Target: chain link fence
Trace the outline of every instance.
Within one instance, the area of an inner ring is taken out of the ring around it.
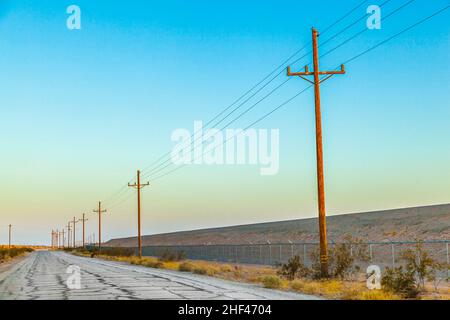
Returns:
[[[279,243],[232,245],[188,245],[148,246],[142,247],[142,252],[144,256],[160,256],[165,253],[183,253],[187,259],[212,261],[234,263],[268,265],[277,265],[285,263],[292,257],[297,255],[301,257],[306,266],[311,266],[312,262],[311,258],[318,249],[318,243],[293,243]],[[382,268],[399,266],[402,263],[401,258],[401,253],[408,249],[413,249],[417,246],[419,242],[369,242],[355,245],[350,251],[364,249],[369,257],[369,261],[355,261],[361,268],[372,264],[376,264]],[[439,240],[437,241],[422,241],[423,249],[427,251],[434,260],[440,263],[450,263],[449,258],[449,240]],[[330,243],[328,246],[333,247],[335,243]]]

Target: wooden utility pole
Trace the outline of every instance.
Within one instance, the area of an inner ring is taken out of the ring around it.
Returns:
[[[128,186],[131,187],[136,188],[137,190],[138,220],[138,253],[140,259],[142,256],[142,249],[141,228],[141,189],[146,186],[149,186],[149,182],[145,183],[146,184],[141,184],[140,179],[140,172],[138,169],[137,174],[137,183],[133,184],[128,183]]]
[[[89,220],[85,218],[85,213],[83,213],[83,217],[78,221],[82,221],[82,247],[85,248],[85,221]]]
[[[8,247],[11,248],[11,236],[12,226],[13,225],[9,224],[9,243]]]
[[[65,229],[63,228],[61,232],[62,234],[62,248],[66,247],[65,246]]]
[[[318,31],[312,27],[313,59],[314,71],[312,72],[308,71],[308,66],[305,66],[305,72],[298,72],[292,73],[289,65],[287,71],[287,76],[298,76],[314,85],[315,93],[315,116],[316,138],[316,149],[317,171],[318,198],[319,220],[320,252],[321,273],[323,277],[328,277],[328,256],[327,241],[326,218],[323,163],[322,134],[321,112],[320,97],[320,84],[336,74],[345,74],[345,69],[343,64],[340,71],[319,71],[318,42]],[[314,80],[312,81],[306,78],[306,76],[314,76]],[[326,76],[324,78],[320,79],[321,74]]]
[[[63,242],[62,231],[60,231],[58,232],[59,236],[59,239],[58,248],[61,248],[63,246]]]
[[[76,220],[75,216],[74,218],[73,216],[73,222],[72,220],[73,228],[73,248],[76,248],[76,223],[80,222],[80,220]]]
[[[106,210],[102,210],[101,207],[101,202],[99,202],[98,205],[98,210],[93,210],[94,213],[98,213],[98,233],[99,233],[98,238],[98,242],[99,254],[101,251],[101,217],[102,213],[104,213],[108,211]]]
[[[59,233],[58,229],[56,229],[55,234],[55,239],[56,237],[55,243],[55,247],[58,248],[59,246]]]
[[[70,242],[71,236],[70,230],[71,232],[70,224],[71,222],[69,221],[67,225],[67,247],[70,248],[71,246]]]
[[[52,248],[56,247],[55,246],[56,240],[55,232],[56,231],[52,230]]]

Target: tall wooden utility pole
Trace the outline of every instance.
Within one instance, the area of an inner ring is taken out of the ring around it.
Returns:
[[[84,250],[85,247],[85,221],[89,220],[85,218],[85,213],[83,213],[83,217],[78,221],[82,221],[82,246]]]
[[[11,234],[12,228],[11,230],[12,226],[13,225],[9,224],[9,243],[8,247],[11,248]]]
[[[308,66],[305,66],[305,72],[298,72],[292,73],[290,66],[287,69],[287,76],[298,76],[314,85],[315,93],[315,116],[316,138],[316,149],[317,171],[318,196],[319,218],[320,251],[320,255],[321,273],[323,277],[328,277],[328,257],[327,240],[326,217],[324,183],[323,160],[322,137],[321,110],[320,99],[320,84],[336,74],[345,74],[345,69],[343,64],[340,71],[319,71],[318,42],[318,31],[312,27],[313,59],[314,71],[312,72],[308,71]],[[315,80],[311,81],[305,77],[313,75]],[[324,78],[320,79],[320,75],[326,75]]]
[[[102,213],[104,213],[108,211],[106,210],[102,210],[101,207],[101,202],[99,202],[98,205],[98,210],[93,210],[94,213],[98,213],[98,233],[99,233],[98,238],[98,242],[99,254],[101,251],[101,217]]]
[[[142,256],[142,249],[141,228],[141,189],[146,186],[149,186],[149,182],[145,183],[146,184],[141,184],[140,179],[140,172],[138,169],[137,174],[137,183],[133,184],[128,183],[128,187],[132,187],[137,189],[138,219],[138,254],[140,259]]]

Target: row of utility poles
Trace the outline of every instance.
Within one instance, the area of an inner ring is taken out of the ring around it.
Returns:
[[[51,246],[60,248],[62,247],[66,247],[65,240],[65,227],[67,230],[67,247],[72,247],[73,248],[77,247],[76,242],[76,224],[82,221],[82,247],[85,248],[85,222],[88,220],[83,212],[82,218],[77,220],[75,216],[71,221],[70,220],[62,231],[52,230],[51,235]],[[136,188],[137,192],[137,202],[138,224],[137,228],[138,240],[138,253],[139,257],[142,257],[141,212],[141,189],[149,185],[149,182],[145,183],[141,183],[140,172],[138,169],[137,174],[137,181],[133,184],[128,183],[128,187]],[[101,200],[98,204],[98,208],[93,210],[93,212],[98,214],[98,250],[101,251],[102,241],[102,214],[107,212],[107,210],[102,208]],[[95,244],[95,234],[93,234],[89,242]],[[70,242],[72,237],[72,243]]]
[[[88,235],[86,240],[85,231],[85,227],[83,227],[82,239],[77,245],[76,239],[76,235],[71,227],[71,223],[74,221],[70,221],[68,225],[63,229],[61,231],[57,230],[51,230],[51,247],[58,248],[64,248],[77,247],[79,243],[81,247],[85,247],[87,243],[88,244],[95,244],[95,234]],[[84,221],[81,218],[80,221]],[[89,219],[85,219],[86,222]]]
[[[297,76],[309,82],[314,86],[315,100],[315,116],[316,148],[317,180],[319,229],[320,249],[320,258],[321,272],[324,277],[328,276],[328,258],[327,239],[326,216],[324,181],[323,148],[322,147],[322,126],[321,113],[320,90],[320,84],[337,74],[345,74],[345,69],[343,64],[339,71],[319,71],[319,65],[318,42],[319,32],[312,27],[313,66],[313,71],[310,71],[306,65],[304,72],[291,72],[291,67],[287,66],[287,76]],[[137,171],[137,183],[127,185],[137,189],[138,215],[138,251],[140,258],[142,254],[141,227],[141,189],[150,183],[141,184],[140,177],[140,171]],[[98,249],[101,250],[101,222],[102,214],[107,211],[103,209],[99,201],[98,208],[93,212],[98,213]],[[73,223],[74,245],[75,243],[75,226],[77,222],[74,217]],[[83,214],[83,235],[84,233],[84,223],[85,219]],[[313,76],[313,80],[308,79],[307,76]],[[70,233],[70,222],[67,227]],[[83,247],[84,245],[84,235],[83,237]]]
[[[84,248],[86,244],[85,239],[86,239],[85,234],[85,222],[89,219],[85,218],[84,212],[82,218],[77,220],[75,216],[71,221],[68,222],[68,223],[61,231],[57,230],[51,230],[51,247],[64,248],[76,247],[76,223],[82,222],[82,247]],[[94,237],[91,239],[95,239],[95,235]],[[67,244],[66,242],[67,239]]]

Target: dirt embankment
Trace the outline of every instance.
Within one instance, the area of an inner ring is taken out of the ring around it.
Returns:
[[[361,238],[366,241],[404,241],[418,239],[427,240],[450,239],[450,204],[438,205],[350,214],[337,215],[327,218],[329,241],[338,241],[347,234]],[[304,242],[318,241],[317,218],[274,222],[196,230],[143,236],[143,245],[191,245],[214,244],[254,244],[272,242],[272,243],[293,241]],[[137,241],[134,237],[130,238],[114,239],[109,241],[104,245],[113,246],[134,247]]]

